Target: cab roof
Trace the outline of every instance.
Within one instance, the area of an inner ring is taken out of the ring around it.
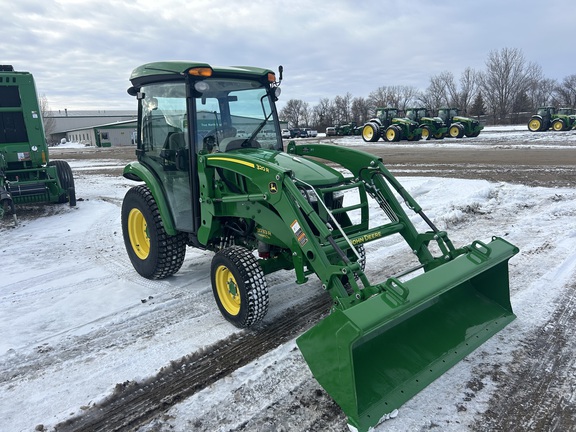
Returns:
[[[146,83],[165,80],[171,78],[178,79],[186,74],[189,69],[200,67],[211,68],[215,75],[254,77],[258,78],[265,77],[270,73],[275,73],[269,69],[247,66],[227,66],[225,67],[212,65],[208,63],[185,61],[161,61],[144,64],[134,69],[130,77],[130,81],[136,86],[140,86]]]

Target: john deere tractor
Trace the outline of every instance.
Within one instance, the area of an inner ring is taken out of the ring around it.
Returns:
[[[74,181],[71,169],[67,162],[60,160],[50,161],[33,75],[28,72],[18,72],[10,65],[1,65],[0,70],[0,219],[7,210],[12,212],[15,221],[15,204],[35,203],[39,202],[68,203],[72,206],[76,205]]]
[[[351,122],[349,123],[335,126],[336,134],[338,136],[344,136],[359,135],[360,133],[361,128],[357,127],[357,126],[355,122]]]
[[[382,137],[385,141],[394,142],[404,139],[411,141],[418,141],[421,137],[422,130],[417,122],[407,118],[398,117],[398,108],[376,108],[376,117],[369,120],[362,128],[362,137],[365,142],[376,142]]]
[[[213,252],[210,275],[215,303],[224,318],[239,328],[249,327],[264,319],[270,302],[266,276],[280,270],[291,270],[298,285],[314,277],[320,281],[309,285],[311,291],[322,290],[333,300],[330,314],[296,340],[314,376],[345,412],[352,430],[366,431],[405,402],[514,319],[509,299],[508,261],[519,249],[498,236],[457,248],[444,231],[438,229],[377,156],[340,145],[290,142],[284,150],[275,102],[279,96],[282,73],[255,67],[219,67],[197,62],[167,61],[144,64],[132,71],[130,92],[138,104],[137,160],[126,165],[123,176],[140,183],[127,191],[121,210],[122,230],[127,253],[137,273],[149,279],[163,279],[175,274],[184,263],[187,246]],[[415,263],[392,276],[373,282],[364,271],[368,245],[393,235],[402,238]],[[429,229],[419,232],[411,221],[415,214]]]
[[[466,117],[459,116],[457,108],[451,108],[443,107],[438,110],[438,115],[444,122],[448,128],[448,132],[447,136],[453,138],[462,138],[463,136],[472,137],[477,137],[483,128],[483,125],[478,120]]]
[[[444,122],[440,117],[430,117],[427,108],[407,108],[405,112],[406,117],[418,123],[422,131],[421,135],[423,139],[428,140],[432,137],[436,139],[443,139],[448,132],[448,128]]]
[[[554,106],[548,106],[546,107],[540,107],[535,115],[532,116],[528,123],[528,129],[533,132],[544,131],[551,129],[555,131],[562,131],[569,130],[576,127],[576,115],[574,115],[574,110],[570,108],[561,108],[557,110]]]

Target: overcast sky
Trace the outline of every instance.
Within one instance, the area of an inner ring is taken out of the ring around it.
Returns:
[[[281,64],[285,67],[281,100],[302,99],[314,106],[321,98],[347,94],[365,97],[380,86],[406,85],[426,90],[430,77],[444,71],[451,71],[458,80],[466,66],[482,71],[489,52],[507,47],[521,49],[527,61],[540,64],[546,77],[559,80],[576,73],[576,11],[574,0],[479,0],[475,1],[449,0],[358,0],[354,1],[336,0],[218,0],[0,0],[1,55],[0,62],[34,74],[39,95],[45,95],[52,110],[103,109],[135,109],[135,101],[126,92],[130,72],[141,63],[162,60],[188,60],[208,62],[217,65],[249,65],[276,69]]]

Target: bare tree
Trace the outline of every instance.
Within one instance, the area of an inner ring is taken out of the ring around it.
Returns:
[[[420,102],[428,109],[432,112],[436,112],[440,107],[445,105],[449,105],[449,98],[448,93],[445,86],[445,82],[438,76],[434,76],[430,78],[430,84],[424,93],[421,94],[419,98]]]
[[[334,125],[334,107],[332,102],[327,98],[322,98],[319,102],[313,109],[313,120],[312,124],[319,130],[323,130],[327,127]]]
[[[351,111],[352,119],[358,126],[366,122],[369,118],[370,112],[370,108],[367,99],[361,97],[357,97],[352,100]]]
[[[383,107],[395,107],[401,110],[405,110],[407,106],[415,103],[419,95],[418,90],[412,86],[382,86],[368,95],[368,104],[372,113],[375,113],[376,108]]]
[[[557,93],[556,95],[557,84],[556,80],[543,78],[541,79],[531,81],[526,92],[527,96],[531,103],[530,111],[534,110],[538,107],[545,106],[556,105]]]
[[[460,79],[460,88],[458,104],[457,105],[463,114],[467,114],[473,102],[476,98],[479,93],[478,90],[478,73],[474,69],[467,67],[463,72]]]
[[[502,122],[512,110],[512,106],[520,93],[527,91],[530,84],[540,79],[542,75],[541,67],[534,63],[527,63],[521,50],[513,48],[504,48],[499,51],[492,51],[489,55],[486,61],[486,69],[480,78],[480,83],[488,109],[494,116]]]
[[[52,112],[49,105],[46,95],[42,94],[39,100],[41,115],[43,122],[44,127],[45,135],[47,139],[54,133],[55,125],[55,120],[52,116]]]
[[[306,104],[304,101],[297,99],[289,99],[284,108],[282,108],[279,114],[280,118],[288,122],[290,127],[300,127],[304,120],[304,112]]]
[[[344,97],[340,96],[336,96],[334,99],[335,117],[336,123],[341,124],[346,124],[350,122],[352,115],[351,110],[352,100],[353,96],[348,92]]]
[[[559,103],[564,106],[576,108],[576,74],[565,77],[561,84],[558,84],[555,90]]]

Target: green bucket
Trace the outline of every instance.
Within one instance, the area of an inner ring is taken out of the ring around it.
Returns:
[[[359,431],[366,431],[380,422],[383,417],[399,407],[499,331],[514,319],[509,296],[508,261],[519,249],[500,238],[494,238],[488,245],[478,242],[472,244],[469,252],[436,268],[405,282],[389,279],[383,292],[347,310],[336,310],[297,339],[297,343],[314,376],[319,383],[338,404],[348,417],[349,424]]]

